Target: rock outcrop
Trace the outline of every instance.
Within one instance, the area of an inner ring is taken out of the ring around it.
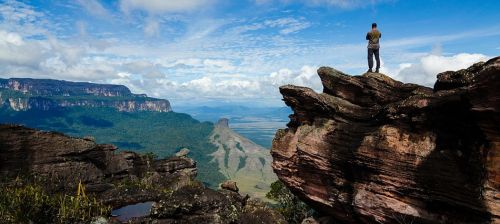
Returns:
[[[273,168],[278,176],[292,192],[318,211],[349,223],[500,223],[500,56],[485,63],[478,63],[467,69],[439,74],[434,89],[412,84],[401,83],[382,74],[371,73],[360,76],[350,76],[331,68],[323,67],[318,72],[324,87],[323,93],[319,94],[308,88],[287,85],[280,88],[286,104],[293,109],[288,128],[277,132],[272,146]]]
[[[153,219],[157,223],[228,223],[251,224],[259,223],[280,224],[287,223],[281,214],[276,211],[269,208],[263,203],[257,200],[249,199],[235,192],[226,190],[218,191],[202,187],[198,185],[185,186],[167,197],[154,204],[151,210],[151,217],[146,219],[146,223],[150,223]]]
[[[235,132],[229,128],[229,120],[224,118],[218,121],[212,133],[209,138],[210,142],[217,147],[217,151],[211,154],[213,158],[212,162],[217,164],[220,172],[228,179],[235,181],[238,185],[240,192],[244,194],[248,194],[254,197],[265,199],[265,195],[270,189],[270,184],[277,180],[276,176],[273,172],[271,166],[272,159],[269,150],[262,147]]]
[[[10,79],[0,79],[0,107],[6,107],[16,111],[24,111],[33,109],[42,110],[48,110],[59,107],[110,107],[115,108],[120,111],[132,112],[137,111],[150,111],[167,112],[171,111],[170,101],[148,97],[144,94],[134,94],[126,87],[122,85],[99,84],[80,82],[72,82],[59,80],[41,79],[15,78]]]
[[[220,187],[223,189],[235,192],[239,192],[239,189],[236,182],[234,181],[229,181],[229,180],[222,183]]]
[[[40,178],[47,183],[46,187],[51,191],[68,192],[74,193],[79,181],[86,185],[87,191],[99,195],[103,199],[116,206],[150,200],[157,195],[145,194],[139,195],[128,192],[123,198],[116,195],[125,194],[113,184],[124,182],[131,182],[136,181],[141,184],[176,189],[190,182],[197,174],[196,164],[192,159],[176,157],[160,160],[153,160],[133,152],[115,152],[116,147],[112,145],[96,144],[93,140],[69,137],[59,133],[41,131],[13,125],[0,125],[0,176],[11,179],[26,176]]]

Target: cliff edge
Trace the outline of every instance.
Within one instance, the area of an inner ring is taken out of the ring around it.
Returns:
[[[483,63],[478,63],[467,69],[439,74],[434,89],[413,84],[405,84],[378,73],[365,74],[361,76],[350,76],[331,68],[323,67],[317,70],[325,89],[319,94],[308,88],[287,85],[280,88],[286,104],[293,109],[288,128],[277,132],[272,146],[273,168],[278,177],[294,193],[316,210],[348,223],[449,223],[500,223],[500,56]]]

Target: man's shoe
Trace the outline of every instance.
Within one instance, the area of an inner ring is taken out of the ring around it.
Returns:
[[[379,69],[375,69],[377,70],[374,72],[379,73]]]
[[[372,69],[368,69],[367,73],[373,73]]]

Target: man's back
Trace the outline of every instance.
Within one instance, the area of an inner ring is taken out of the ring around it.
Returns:
[[[376,29],[372,29],[372,30],[368,32],[366,38],[369,42],[368,44],[368,48],[373,49],[378,49],[380,48],[379,41],[381,37],[381,32]]]

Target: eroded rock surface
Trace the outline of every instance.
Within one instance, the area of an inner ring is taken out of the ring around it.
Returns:
[[[231,223],[251,224],[260,223],[284,224],[286,222],[282,215],[276,211],[268,208],[265,204],[256,200],[252,200],[235,192],[226,190],[217,191],[203,187],[199,185],[186,186],[174,192],[167,197],[154,204],[151,213],[151,217],[145,221],[153,220],[157,223]]]
[[[98,194],[100,198],[116,206],[150,200],[158,195],[146,191],[130,192],[134,189],[118,188],[123,183],[133,183],[137,185],[162,187],[172,189],[179,188],[193,179],[196,175],[196,164],[192,159],[176,157],[160,160],[152,160],[133,152],[115,152],[116,147],[112,145],[98,144],[90,139],[72,138],[59,133],[41,131],[14,125],[0,125],[0,175],[5,178],[12,178],[30,176],[35,176],[41,179],[46,183],[49,190],[53,191],[74,193],[77,185],[81,181],[86,187],[88,193]]]
[[[500,56],[462,71],[440,73],[434,89],[412,84],[401,83],[382,74],[372,73],[359,76],[350,76],[331,68],[324,67],[317,70],[325,89],[319,94],[308,88],[288,85],[280,88],[286,103],[294,112],[286,129],[278,131],[273,142],[272,154],[274,171],[291,191],[317,210],[349,223],[401,223],[409,221],[416,223],[500,223],[500,209]]]

